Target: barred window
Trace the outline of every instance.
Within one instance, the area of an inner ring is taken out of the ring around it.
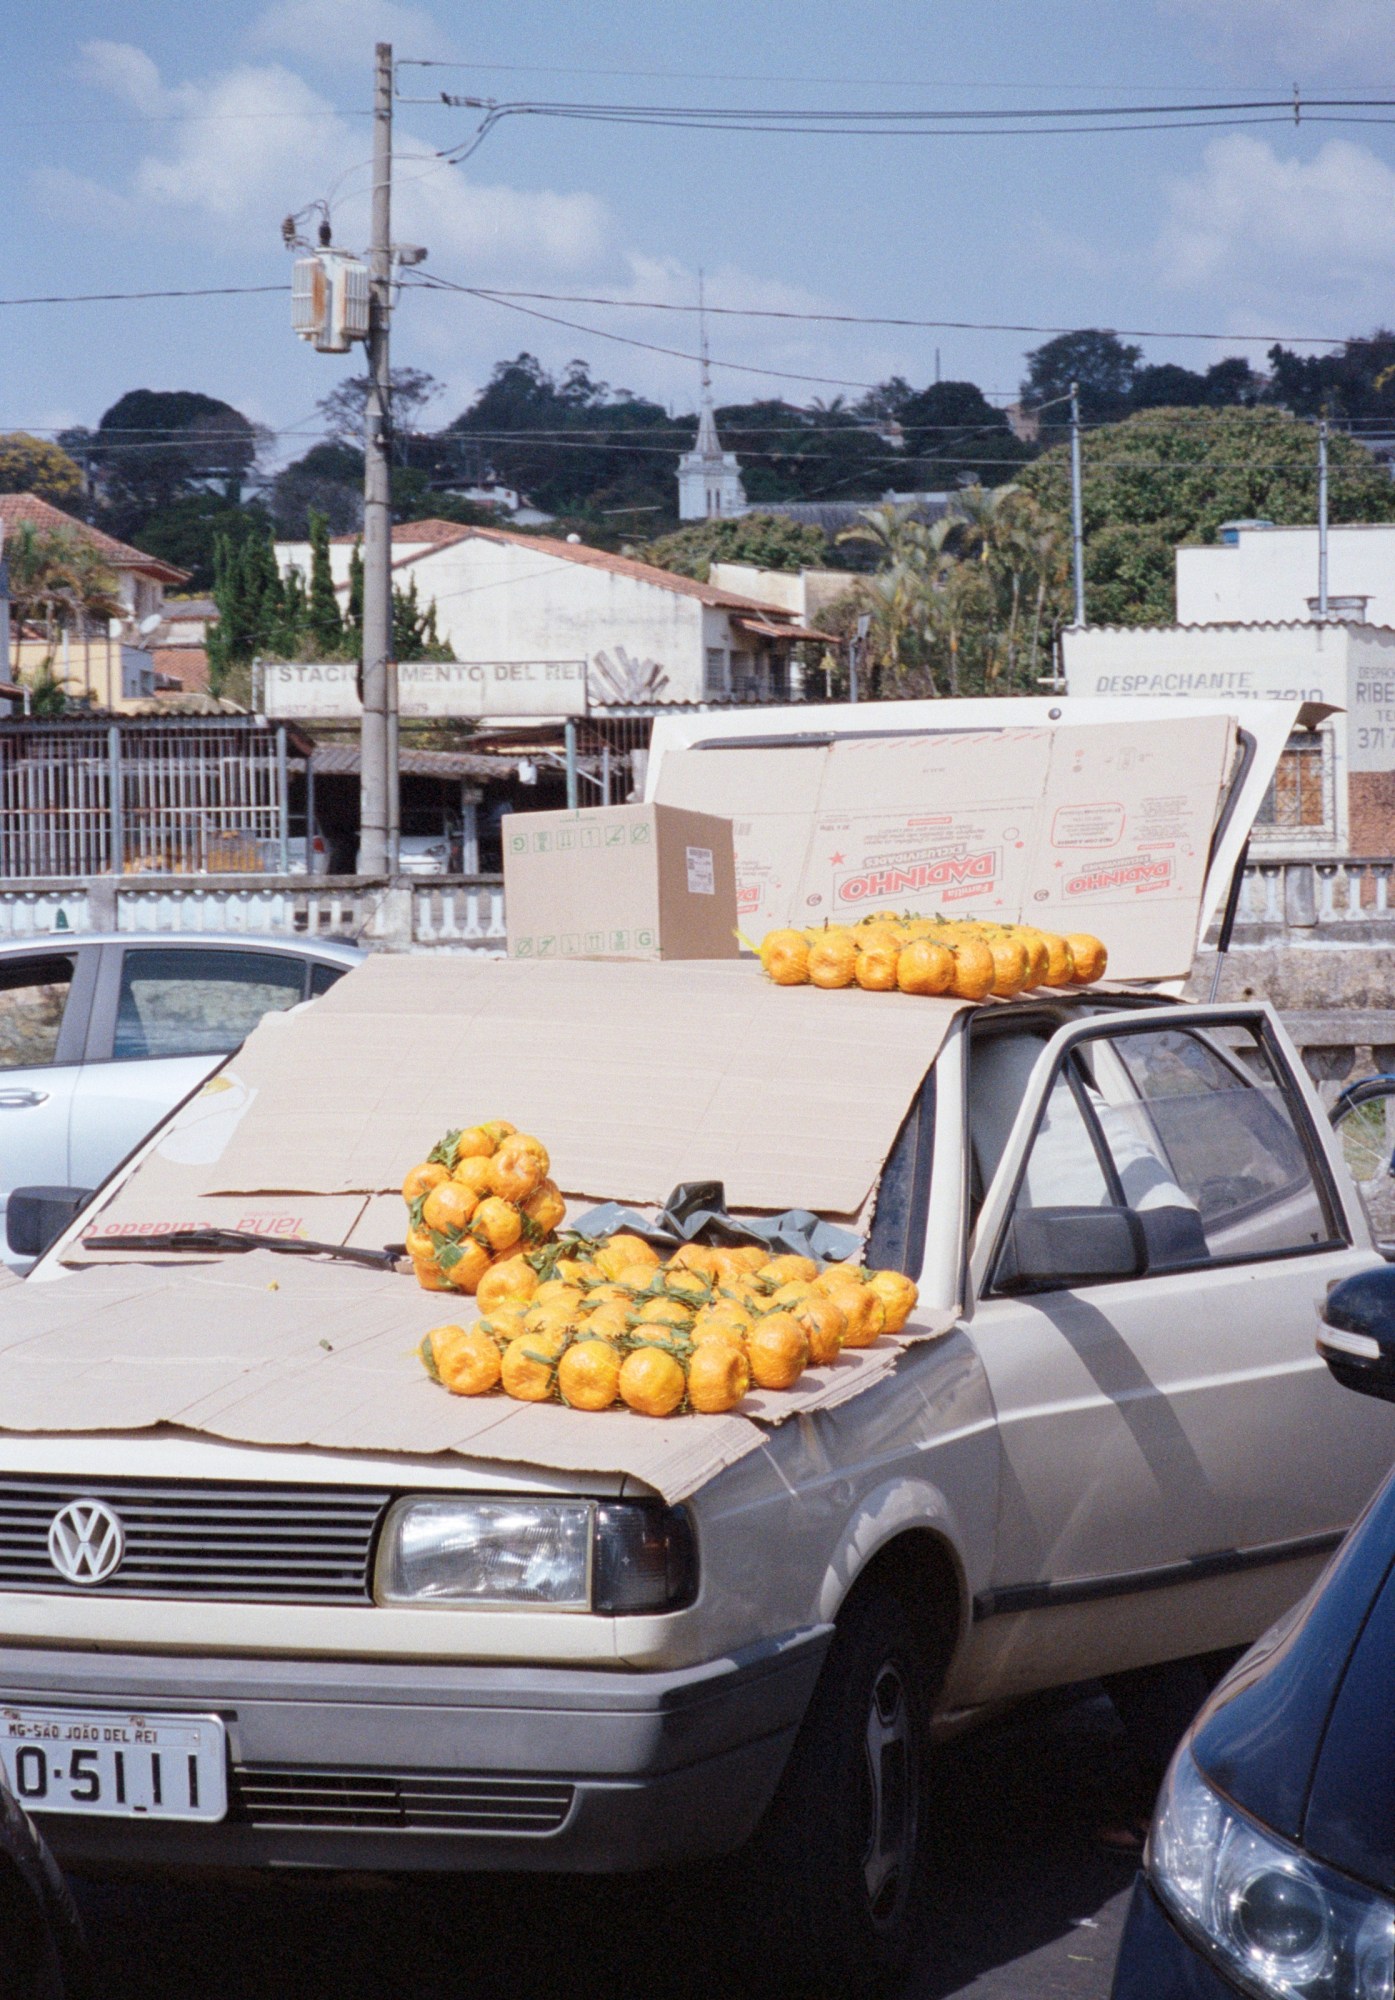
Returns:
[[[1299,731],[1290,737],[1256,816],[1256,826],[1283,829],[1330,829],[1334,823],[1330,807],[1329,757],[1327,748],[1332,738],[1325,732]]]

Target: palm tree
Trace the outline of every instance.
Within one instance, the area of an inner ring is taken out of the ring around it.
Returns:
[[[96,622],[125,617],[117,579],[92,542],[71,530],[42,530],[25,521],[5,543],[10,595],[19,634],[25,625],[42,627],[47,652],[34,678],[35,689],[61,686],[52,669],[59,639],[64,632],[87,638]]]

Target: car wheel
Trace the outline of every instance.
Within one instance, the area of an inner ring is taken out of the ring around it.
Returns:
[[[37,1900],[16,1871],[8,1871],[0,1880],[0,2000],[66,2000],[68,1989],[58,1949]]]
[[[903,1970],[925,1931],[925,1791],[929,1711],[940,1666],[934,1626],[907,1590],[869,1580],[844,1607],[816,1690],[768,1818],[755,1838],[751,1881],[761,1892],[760,1931],[765,1944],[779,1944],[783,1969],[840,2000],[865,2000]]]

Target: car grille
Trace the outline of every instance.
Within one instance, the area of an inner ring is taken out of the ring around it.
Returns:
[[[360,1603],[370,1601],[370,1568],[376,1527],[391,1496],[383,1491],[352,1487],[254,1485],[214,1482],[96,1480],[84,1482],[36,1477],[28,1480],[0,1479],[0,1591],[226,1600]],[[56,1511],[71,1499],[103,1499],[121,1518],[126,1538],[124,1558],[111,1579],[95,1584],[70,1584],[51,1566],[47,1534]]]
[[[233,1766],[231,1807],[236,1817],[262,1828],[415,1830],[510,1835],[545,1835],[559,1830],[571,1810],[575,1787],[564,1783],[453,1774]]]

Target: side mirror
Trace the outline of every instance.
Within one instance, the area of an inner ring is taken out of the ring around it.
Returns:
[[[9,1248],[15,1256],[37,1259],[49,1248],[93,1197],[95,1190],[56,1186],[29,1186],[15,1189],[10,1194],[6,1209],[6,1225]]]
[[[1317,1347],[1334,1378],[1344,1387],[1395,1403],[1395,1267],[1386,1266],[1357,1274],[1334,1287],[1323,1304]]]
[[[1147,1240],[1140,1215],[1128,1208],[1060,1206],[1018,1210],[1011,1219],[995,1273],[995,1289],[1016,1294],[1055,1290],[1140,1276],[1148,1269]]]

